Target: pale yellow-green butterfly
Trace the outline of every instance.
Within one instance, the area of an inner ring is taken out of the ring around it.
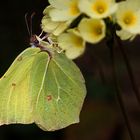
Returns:
[[[57,49],[55,48],[53,43],[43,41],[39,36],[33,35],[31,44],[36,47],[32,47],[28,48],[18,55],[10,67],[0,80],[0,125],[17,123],[26,124],[35,123],[42,129],[46,131],[52,131],[60,129],[70,125],[71,124],[79,122],[79,116],[83,103],[86,93],[85,82],[83,77],[78,67],[62,53],[58,53]]]

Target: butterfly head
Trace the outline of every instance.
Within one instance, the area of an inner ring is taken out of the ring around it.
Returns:
[[[34,47],[38,46],[39,42],[39,41],[36,35],[32,35],[30,38],[30,44],[33,48]]]

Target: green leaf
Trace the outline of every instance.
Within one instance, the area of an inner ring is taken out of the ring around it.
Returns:
[[[51,59],[47,52],[43,52],[36,48],[28,48],[22,53],[17,57],[9,69],[0,81],[0,124],[22,123],[26,124],[35,122],[39,127],[46,131],[51,131],[60,129],[65,127],[71,124],[79,122],[79,116],[84,99],[86,94],[86,90],[85,86],[84,79],[79,69],[71,60],[67,59],[64,54],[52,53],[52,57]]]

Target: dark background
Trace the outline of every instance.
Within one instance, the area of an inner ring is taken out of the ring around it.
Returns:
[[[14,1],[6,0],[8,1],[3,1],[0,6],[0,11],[1,15],[0,20],[1,29],[0,27],[1,39],[1,52],[0,59],[2,64],[1,66],[2,71],[0,72],[4,72],[7,66],[7,63],[11,64],[11,59],[14,59],[16,55],[24,49],[28,47],[29,47],[29,37],[26,26],[24,17],[26,13],[28,13],[28,17],[30,20],[30,16],[34,11],[36,14],[33,19],[33,31],[35,34],[39,34],[41,30],[40,29],[40,22],[42,17],[42,13],[44,9],[47,5],[48,4],[47,0],[40,0],[42,1],[37,0],[33,1],[34,0],[24,0],[26,1],[12,0]],[[7,61],[9,62],[2,61],[5,59],[9,60]]]
[[[85,54],[76,60],[75,61],[81,70],[84,76],[86,81],[87,91],[87,96],[80,116],[81,120],[79,124],[72,125],[64,129],[58,131],[52,132],[45,132],[38,128],[35,124],[27,125],[16,125],[0,126],[0,140],[8,140],[13,139],[26,140],[30,139],[43,140],[129,140],[127,129],[126,129],[123,118],[121,114],[118,102],[116,100],[115,93],[114,89],[112,85],[111,64],[109,54],[109,50],[106,46],[104,41],[96,45],[88,45]],[[37,13],[33,19],[33,33],[38,34],[41,32],[40,26],[40,22],[42,17],[42,12],[47,5],[48,4],[47,0],[22,0],[24,1],[16,0],[8,0],[6,1],[2,1],[0,5],[0,76],[2,76],[7,69],[18,54],[26,48],[30,46],[29,43],[29,37],[26,26],[24,16],[28,11],[29,17],[33,12]],[[131,84],[124,61],[120,51],[116,45],[116,57],[117,61],[118,75],[120,82],[123,97],[132,127],[137,140],[140,140],[140,112],[138,104],[133,92]],[[138,88],[140,84],[140,64],[139,66],[140,58],[140,40],[138,36],[133,42],[125,42],[123,43],[133,69],[133,70]]]

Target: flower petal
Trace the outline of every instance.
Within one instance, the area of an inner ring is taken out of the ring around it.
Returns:
[[[44,16],[42,20],[42,22],[41,26],[43,31],[46,32],[51,33],[57,36],[60,34],[68,27],[69,23],[67,22],[55,22],[51,20],[52,19],[46,16]]]
[[[86,41],[92,43],[97,43],[102,40],[105,36],[105,31],[106,27],[104,21],[99,19],[91,19],[86,18],[82,19],[82,20],[78,26],[79,31],[81,34],[81,35],[85,40]]]
[[[51,5],[55,8],[60,9],[64,9],[68,7],[70,2],[70,0],[48,0]]]
[[[87,14],[89,16],[93,18],[103,18],[107,17],[112,14],[117,10],[118,4],[114,2],[116,1],[113,0],[80,0],[79,3],[79,8],[82,12]]]
[[[67,1],[60,0],[56,1],[58,0],[50,0],[51,5],[54,7],[53,9],[49,11],[49,15],[53,21],[65,21],[75,19],[78,15],[79,17],[80,11],[78,7],[78,0],[65,0]],[[63,4],[64,3],[66,4]]]
[[[68,31],[68,33],[64,33],[59,36],[58,37],[58,43],[60,47],[64,50],[65,50],[65,53],[68,58],[73,59],[74,59],[81,55],[85,50],[85,43],[83,39],[79,36],[77,35],[72,31]]]
[[[71,16],[68,16],[68,14],[67,10],[51,9],[53,10],[50,10],[49,15],[51,17],[52,21],[64,21],[68,20],[72,18]]]
[[[140,1],[136,0],[134,0],[132,3],[132,0],[128,0],[126,1],[120,2],[119,6],[119,10],[116,13],[116,18],[118,23],[122,28],[123,29],[133,34],[135,34],[140,33],[140,8],[139,10],[140,5]]]
[[[131,42],[135,37],[135,35],[129,32],[124,30],[119,30],[121,31],[116,31],[116,33],[121,39],[122,40],[128,40],[128,38]]]

